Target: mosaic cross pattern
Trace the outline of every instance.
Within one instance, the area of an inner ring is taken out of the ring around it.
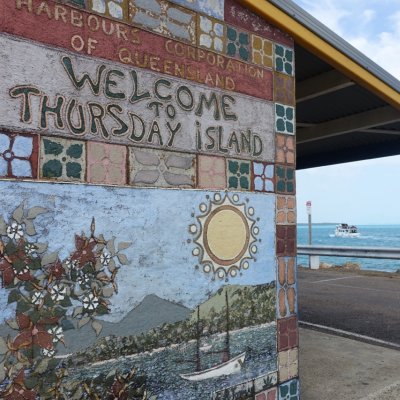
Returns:
[[[3,61],[0,83],[0,281],[0,399],[102,399],[291,400],[300,399],[296,250],[296,160],[295,55],[293,38],[233,0],[100,0],[16,1],[0,0],[1,17],[0,56]]]

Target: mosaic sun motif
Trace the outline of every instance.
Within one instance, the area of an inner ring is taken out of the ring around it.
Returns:
[[[201,203],[199,207],[200,214],[196,216],[197,223],[189,226],[190,233],[195,236],[194,242],[196,246],[191,253],[198,258],[203,271],[221,279],[230,277],[234,277],[250,267],[250,260],[254,259],[255,255],[258,250],[256,243],[256,237],[259,233],[259,229],[256,225],[255,212],[254,208],[245,204],[240,202],[239,195],[228,196],[228,194],[222,195],[217,192],[212,199],[207,195],[207,202]]]

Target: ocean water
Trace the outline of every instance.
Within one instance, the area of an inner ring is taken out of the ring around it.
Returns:
[[[352,246],[357,247],[361,246],[374,247],[400,247],[400,225],[357,225],[360,237],[356,238],[342,238],[334,237],[335,224],[316,224],[312,226],[312,245],[319,245],[344,246]],[[336,257],[320,257],[321,262],[325,262],[340,265],[346,262],[357,262],[361,264],[361,269],[366,270],[373,270],[391,272],[395,272],[400,269],[400,260],[392,260],[359,258]],[[297,229],[298,239],[298,244],[308,245],[308,225],[299,224]],[[308,256],[298,256],[298,264],[308,265]]]

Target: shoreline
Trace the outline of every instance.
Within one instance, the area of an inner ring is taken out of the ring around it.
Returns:
[[[321,268],[314,270],[306,266],[299,264],[297,269],[304,271],[308,270],[311,271],[316,271],[320,272],[329,271],[333,271],[345,274],[347,273],[360,275],[367,276],[386,277],[400,280],[400,273],[398,272],[379,271],[375,270],[350,269],[343,268],[342,266],[334,266],[327,268]]]

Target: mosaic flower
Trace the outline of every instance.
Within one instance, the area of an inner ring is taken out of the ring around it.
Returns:
[[[34,255],[37,249],[38,248],[34,245],[29,243],[26,243],[25,246],[25,253],[28,255]]]
[[[233,27],[229,26],[227,28],[227,44],[226,55],[234,57],[239,58],[245,61],[249,61],[249,34],[246,32],[242,32]]]
[[[88,142],[87,169],[87,178],[90,183],[99,183],[123,185],[126,184],[126,179],[127,171],[126,164],[127,150],[125,146],[113,145],[104,143]]]
[[[43,356],[48,357],[53,357],[55,354],[55,349],[51,348],[52,349],[43,348],[41,351],[43,355]]]
[[[32,296],[31,299],[32,303],[36,305],[40,305],[44,297],[44,293],[43,292],[35,291]]]
[[[56,326],[49,329],[48,328],[48,332],[53,338],[53,343],[56,343],[63,339],[64,336],[62,327],[58,326]]]
[[[223,52],[224,46],[224,41],[225,29],[223,24],[218,21],[205,16],[199,15],[199,27],[200,31],[199,40],[199,45],[219,52]]]
[[[276,169],[276,189],[278,193],[282,193],[293,194],[295,191],[295,175],[294,168],[292,168],[281,166],[276,166],[275,171]]]
[[[275,44],[275,71],[280,72],[290,75],[294,75],[294,50],[283,45]]]
[[[91,311],[97,308],[99,304],[99,299],[92,293],[88,294],[90,295],[84,297],[82,301],[84,309]]]
[[[250,162],[244,161],[228,160],[228,171],[227,169],[228,187],[230,189],[239,189],[250,190]]]
[[[75,269],[79,267],[79,261],[77,259],[73,259],[69,258],[66,261],[66,266],[70,269]]]
[[[89,282],[89,278],[87,274],[80,274],[77,279],[78,284],[80,284],[82,286],[86,285]]]
[[[65,297],[66,293],[66,289],[63,285],[59,285],[55,284],[51,289],[50,294],[53,301],[62,301]]]
[[[282,135],[276,134],[276,162],[284,164],[295,164],[295,145],[294,136]]]
[[[279,386],[279,400],[299,400],[299,381],[296,379],[293,380],[285,383]]]
[[[30,178],[34,176],[32,165],[32,161],[34,145],[34,141],[33,137],[18,135],[8,135],[0,132],[0,176]]]
[[[111,255],[107,252],[103,251],[103,252],[100,257],[100,261],[103,266],[108,266],[111,260]]]
[[[226,189],[226,170],[225,159],[222,157],[208,156],[198,155],[198,187],[202,188],[211,189]]]
[[[273,46],[272,42],[268,40],[252,34],[252,62],[258,65],[272,68],[273,63]]]
[[[280,104],[276,103],[275,108],[275,125],[276,131],[280,133],[293,134],[295,133],[295,112],[293,107]]]
[[[274,192],[274,166],[269,164],[254,162],[253,165],[253,180],[254,190],[258,191],[269,192]]]
[[[40,161],[41,177],[58,180],[75,181],[83,181],[85,176],[86,163],[85,148],[85,143],[80,141],[71,140],[67,139],[55,138],[50,139],[42,138],[41,155]]]
[[[23,237],[24,232],[23,231],[23,227],[22,225],[17,223],[18,222],[14,222],[9,226],[8,226],[6,231],[7,235],[10,239],[14,239],[17,240]]]

